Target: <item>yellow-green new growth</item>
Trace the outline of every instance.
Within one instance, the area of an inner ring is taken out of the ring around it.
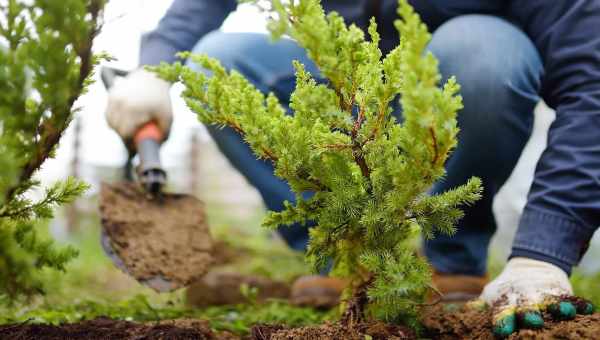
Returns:
[[[405,0],[400,1],[397,27],[401,36],[400,45],[384,57],[378,47],[379,37],[375,21],[371,21],[368,40],[364,32],[354,25],[347,26],[337,13],[325,14],[318,0],[301,0],[284,3],[272,0],[272,9],[278,13],[269,26],[275,38],[287,34],[306,50],[328,83],[319,83],[296,61],[296,87],[288,104],[294,115],[287,115],[274,94],[263,95],[238,72],[225,70],[217,61],[203,55],[182,54],[210,72],[211,76],[197,73],[179,64],[162,66],[155,68],[164,78],[185,84],[183,98],[204,123],[231,127],[243,136],[257,156],[273,163],[276,175],[288,182],[296,196],[296,203],[287,203],[283,212],[269,212],[263,223],[268,227],[313,222],[307,256],[318,270],[333,262],[333,274],[350,279],[355,297],[368,296],[367,310],[377,318],[392,320],[413,316],[430,284],[429,268],[425,261],[414,254],[409,242],[419,230],[428,238],[436,232],[452,233],[456,222],[463,215],[458,206],[476,201],[481,194],[480,181],[474,177],[465,185],[440,195],[430,196],[426,191],[445,175],[444,164],[455,145],[458,131],[456,115],[462,104],[458,85],[453,78],[439,89],[440,78],[436,58],[424,51],[431,37],[425,26]],[[392,102],[400,97],[403,120],[400,124],[392,114]]]

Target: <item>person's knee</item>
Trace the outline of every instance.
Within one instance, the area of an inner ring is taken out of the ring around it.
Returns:
[[[271,47],[268,36],[260,33],[227,33],[217,30],[206,35],[196,44],[191,53],[198,54],[204,54],[216,59],[227,69],[233,69],[243,60],[249,58],[256,58],[257,52],[267,47]],[[193,69],[195,66],[192,62],[188,61],[188,65],[191,65]]]
[[[521,101],[523,105],[536,105],[543,67],[538,52],[528,37],[518,28],[501,18],[484,15],[465,15],[450,20],[438,28],[433,35],[428,49],[438,58],[441,75],[446,79],[451,76],[456,76],[458,82],[461,86],[461,94],[464,100],[466,114],[473,112],[480,114],[491,113],[490,106],[501,107],[505,105],[514,105],[516,101]]]
[[[202,38],[193,49],[191,53],[198,54],[205,54],[212,58],[218,59],[225,67],[229,68],[235,59],[240,53],[236,47],[240,45],[236,43],[236,40],[240,38],[236,34],[224,33],[220,31],[213,31]],[[188,59],[188,66],[194,68],[198,67]]]

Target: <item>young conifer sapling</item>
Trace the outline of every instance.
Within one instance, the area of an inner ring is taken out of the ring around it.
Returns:
[[[458,83],[451,77],[440,89],[437,59],[425,50],[431,35],[406,0],[400,0],[398,12],[401,18],[394,23],[401,36],[400,44],[384,57],[378,46],[380,40],[375,20],[371,20],[367,36],[355,25],[346,25],[342,17],[334,12],[325,15],[319,0],[272,1],[271,10],[275,13],[268,26],[275,39],[288,35],[303,47],[320,70],[320,75],[310,75],[299,62],[295,62],[296,86],[289,103],[290,115],[274,94],[264,95],[238,72],[225,70],[218,61],[207,56],[185,53],[181,55],[209,72],[197,73],[179,63],[152,68],[165,79],[186,85],[182,97],[203,123],[220,125],[237,131],[258,157],[272,162],[275,174],[287,182],[296,196],[295,203],[286,202],[284,211],[269,213],[263,224],[271,228],[298,223],[314,223],[306,256],[318,271],[333,262],[332,274],[351,281],[343,321],[352,325],[370,317],[390,321],[412,321],[430,285],[430,270],[426,260],[416,255],[410,243],[417,233],[431,238],[436,232],[451,234],[457,221],[464,215],[458,206],[476,201],[481,193],[480,179],[473,178],[464,185],[435,196],[427,193],[435,181],[442,180],[445,173],[444,165],[457,141],[457,112],[462,106]],[[393,115],[393,103],[398,97],[402,108],[402,122]]]

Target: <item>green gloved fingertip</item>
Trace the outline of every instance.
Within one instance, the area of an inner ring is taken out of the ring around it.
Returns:
[[[577,313],[584,315],[589,315],[594,313],[595,308],[593,304],[589,302],[585,302],[577,305]]]
[[[553,317],[558,320],[570,320],[575,318],[577,312],[575,306],[569,301],[560,301],[559,303],[555,303],[548,306],[548,310]]]
[[[536,329],[542,328],[544,324],[544,321],[540,312],[532,310],[527,310],[517,314],[519,323],[523,328]]]
[[[493,328],[493,332],[495,336],[502,338],[508,337],[510,335],[515,332],[516,326],[516,318],[514,312],[498,319],[494,324]]]
[[[595,311],[595,307],[592,303],[585,299],[577,297],[571,296],[566,296],[568,297],[563,297],[563,301],[567,301],[571,303],[575,306],[576,312],[577,314],[588,315],[593,314]]]

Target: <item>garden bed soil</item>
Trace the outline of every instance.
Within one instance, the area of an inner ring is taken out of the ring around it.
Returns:
[[[150,323],[137,323],[106,318],[98,318],[98,319],[71,324],[67,324],[59,326],[31,324],[24,324],[0,326],[0,339],[23,340],[50,340],[85,339],[121,339],[128,340],[155,339],[160,340],[183,339],[206,340],[235,340],[240,338],[227,332],[217,333],[210,329],[208,322],[196,320],[185,320],[165,321]]]
[[[252,330],[252,340],[337,340],[341,339],[348,340],[363,340],[367,339],[380,340],[388,340],[417,339],[413,331],[406,327],[387,324],[379,322],[361,323],[353,327],[349,327],[340,323],[326,323],[322,325],[297,328],[287,328],[280,326],[255,326]]]
[[[424,312],[422,321],[425,327],[427,337],[443,340],[458,339],[496,339],[491,331],[491,311],[480,311],[454,305],[445,305],[441,304],[429,308]],[[522,330],[512,335],[507,339],[534,339],[538,340],[555,339],[600,339],[600,313],[589,315],[579,315],[572,321],[553,321],[551,315],[544,315],[545,324],[541,330]]]
[[[169,289],[186,286],[200,279],[213,264],[213,243],[205,217],[203,203],[190,195],[162,194],[160,198],[150,199],[138,184],[125,182],[112,185],[106,184],[102,185],[100,207],[103,231],[109,236],[111,247],[118,257],[115,261],[124,265],[126,272],[141,282],[151,282],[157,278],[167,279],[172,285]]]
[[[127,340],[158,339],[237,340],[285,340],[290,339],[297,340],[340,340],[364,340],[366,335],[370,335],[375,340],[415,339],[414,335],[408,328],[377,323],[361,324],[351,329],[337,324],[326,324],[318,326],[291,329],[280,326],[259,325],[252,328],[252,334],[245,337],[240,337],[227,332],[215,332],[210,329],[207,321],[191,320],[187,319],[149,323],[139,323],[102,318],[71,324],[66,324],[58,326],[31,324],[23,324],[0,326],[0,339],[31,340],[104,339],[123,339]]]
[[[244,337],[240,337],[227,332],[217,332],[210,330],[208,321],[184,319],[157,322],[139,323],[101,318],[93,320],[57,326],[32,324],[26,323],[0,326],[0,339],[30,340],[99,339],[182,339],[217,340],[328,340],[332,339],[361,340],[367,339],[384,340],[417,339],[414,333],[406,327],[386,324],[377,322],[371,323],[363,323],[350,327],[337,323],[327,323],[317,326],[294,328],[272,325],[258,325],[252,328],[251,334]],[[491,340],[495,339],[491,332],[490,313],[485,311],[467,310],[459,307],[455,308],[440,305],[429,308],[424,314],[425,337],[432,339],[478,339]],[[584,316],[577,316],[575,320],[558,322],[548,321],[542,330],[523,330],[509,337],[509,339],[598,339],[600,332],[600,313]]]

